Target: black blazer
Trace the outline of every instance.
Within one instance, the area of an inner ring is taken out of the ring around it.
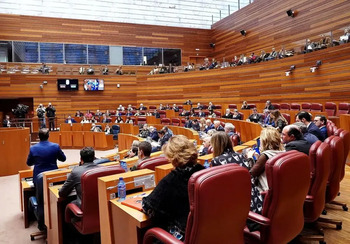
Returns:
[[[297,140],[287,143],[285,147],[286,151],[295,150],[296,150],[300,152],[305,153],[307,155],[309,155],[309,150],[312,144],[306,141],[305,139],[300,139],[302,140]]]

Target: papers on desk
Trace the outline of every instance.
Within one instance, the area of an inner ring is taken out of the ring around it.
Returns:
[[[31,176],[30,178],[26,178],[24,179],[30,187],[34,187],[33,179]]]

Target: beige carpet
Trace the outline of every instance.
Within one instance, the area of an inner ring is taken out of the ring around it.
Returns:
[[[23,215],[20,209],[20,195],[19,190],[18,175],[11,175],[13,176],[0,177],[0,192],[1,196],[0,205],[0,244],[18,244],[41,243],[46,243],[42,240],[30,241],[30,233],[38,231],[36,222],[32,222],[29,228],[25,229],[24,226]],[[70,150],[63,150],[67,157],[66,163],[79,162],[80,159],[79,150]],[[96,151],[96,157],[99,157],[110,154],[116,151],[115,149],[107,151]]]

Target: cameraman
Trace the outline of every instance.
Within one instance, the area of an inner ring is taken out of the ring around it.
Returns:
[[[49,123],[49,130],[55,130],[55,114],[56,110],[54,106],[53,107],[51,103],[49,103],[47,108],[45,109],[46,111],[46,116],[48,117]]]
[[[45,112],[45,107],[41,104],[39,104],[36,110],[37,116],[39,120],[40,128],[46,128]]]

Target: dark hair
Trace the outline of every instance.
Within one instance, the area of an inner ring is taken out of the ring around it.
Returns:
[[[221,155],[226,152],[234,152],[233,148],[232,143],[228,135],[224,132],[218,132],[213,135],[211,139],[211,144],[213,148],[213,156],[216,157]]]
[[[81,160],[85,162],[93,162],[95,158],[95,153],[94,148],[90,147],[83,147],[85,148],[81,149],[80,154]]]
[[[324,125],[327,125],[327,118],[323,115],[317,115],[314,117],[320,117],[320,121],[323,122]]]
[[[47,128],[43,128],[39,130],[39,137],[40,141],[47,141],[49,137],[49,129]]]
[[[291,127],[290,125],[288,132],[287,131],[288,135],[289,136],[293,135],[296,140],[301,140],[303,137],[303,135],[299,128],[296,126],[292,125]]]
[[[298,113],[297,116],[299,120],[302,120],[304,117],[306,121],[310,122],[311,120],[311,116],[308,112],[302,111]]]
[[[139,146],[139,150],[142,150],[144,154],[144,156],[150,156],[152,149],[151,143],[150,143],[146,141],[141,141],[143,142],[140,142]]]
[[[162,129],[163,130],[159,130],[158,133],[164,135],[165,133],[166,132]]]
[[[138,147],[132,147],[131,151],[136,155],[138,154]]]

